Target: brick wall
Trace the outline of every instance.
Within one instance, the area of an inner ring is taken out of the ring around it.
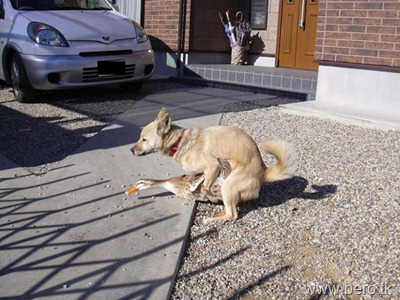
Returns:
[[[395,67],[400,67],[400,2],[396,0],[389,1],[379,0],[320,0],[315,59],[324,61]]]
[[[186,51],[208,51],[213,52],[230,51],[229,41],[224,31],[224,29],[218,16],[218,11],[225,12],[228,8],[231,12],[230,17],[234,22],[236,11],[249,5],[249,0],[186,0],[187,5],[186,10],[185,50]],[[179,6],[180,0],[146,0],[144,3],[144,17],[143,24],[147,34],[150,35],[153,49],[158,50],[168,50],[177,51],[178,28],[179,14]]]
[[[165,50],[169,49],[175,51],[177,50],[178,27],[179,13],[179,0],[145,0],[144,3],[144,19],[143,23],[145,31],[150,36],[153,49],[158,50]]]

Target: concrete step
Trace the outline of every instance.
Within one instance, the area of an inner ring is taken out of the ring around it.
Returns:
[[[321,101],[306,101],[308,102],[284,104],[279,106],[284,112],[307,116],[312,116],[334,120],[342,123],[376,129],[387,130],[400,130],[400,117],[394,114],[390,115],[386,114],[362,107],[353,106],[345,107],[339,106]]]
[[[171,77],[171,80],[196,82],[202,84],[212,87],[237,90],[248,92],[266,93],[276,95],[284,95],[301,100],[314,100],[316,95],[317,77],[317,72],[313,71],[253,66],[246,65],[242,66],[225,64],[213,65],[215,64],[194,64],[190,65],[186,65],[182,76],[175,77]]]

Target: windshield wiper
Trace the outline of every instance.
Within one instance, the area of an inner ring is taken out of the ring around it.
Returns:
[[[93,8],[87,8],[84,10],[113,10],[108,7],[95,7]]]
[[[69,8],[68,6],[64,7],[33,7],[24,6],[17,8],[20,10],[88,10],[88,11],[92,10],[96,11],[103,10],[108,10],[106,11],[113,10],[108,7],[101,7],[87,8],[71,6]]]

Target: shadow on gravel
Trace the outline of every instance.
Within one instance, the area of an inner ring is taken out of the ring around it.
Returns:
[[[323,186],[312,184],[311,187],[312,191],[305,191],[309,185],[308,180],[302,177],[296,176],[290,179],[271,183],[264,184],[261,189],[259,198],[255,200],[244,203],[240,206],[240,213],[245,214],[254,209],[262,207],[271,207],[280,205],[290,200],[295,198],[307,200],[321,200],[326,198],[337,192],[337,185],[321,185]],[[295,212],[298,209],[294,208]]]
[[[206,272],[225,265],[228,261],[234,260],[240,256],[245,254],[245,252],[251,249],[251,246],[245,246],[236,251],[227,254],[223,257],[219,259],[215,262],[210,264],[205,264],[205,265],[194,270],[178,276],[178,280],[183,280],[186,278],[190,278],[199,274],[206,274]],[[290,266],[284,266],[268,274],[262,276],[246,285],[238,290],[228,293],[233,296],[227,295],[227,299],[240,299],[252,291],[251,290],[283,272],[284,272],[290,269]],[[195,237],[192,242],[197,239],[210,235],[217,233],[216,229],[211,228],[209,231],[200,235]],[[186,291],[190,294],[190,290]]]
[[[288,271],[291,268],[288,266],[284,266],[268,274],[261,277],[257,280],[249,284],[238,291],[236,291],[234,295],[230,297],[226,298],[226,300],[245,299],[246,299],[246,295],[250,293],[252,289],[253,289],[258,286],[259,286],[268,281],[274,277],[280,274],[280,273]],[[253,299],[251,295],[250,294],[248,299]]]
[[[197,274],[201,274],[207,271],[218,267],[230,260],[235,259],[235,257],[242,255],[243,253],[251,248],[250,246],[247,246],[240,249],[239,250],[227,255],[223,258],[215,262],[215,263],[203,266],[195,270],[179,276],[181,278],[189,278]]]
[[[337,192],[337,185],[323,185],[321,186],[313,184],[311,187],[313,191],[307,192],[305,191],[309,184],[308,180],[302,177],[296,176],[292,178],[287,180],[264,184],[261,190],[260,197],[262,199],[268,199],[265,204],[268,206],[272,206],[279,205],[294,198],[298,198],[308,200],[320,200],[328,197],[333,194]]]
[[[34,117],[9,108],[5,106],[0,105],[0,128],[3,128],[0,132],[0,152],[20,166],[27,168],[58,161],[70,154],[71,149],[75,149],[86,141],[85,134],[92,134],[101,130],[105,125],[92,126],[75,130],[67,130],[62,127],[57,125],[58,118],[50,118]]]
[[[77,90],[55,91],[42,94],[38,102],[44,103],[85,115],[95,120],[108,123],[112,121],[120,114],[133,107],[136,102],[142,99],[152,91],[145,85],[140,91],[127,91],[123,90],[117,86],[108,86],[92,88],[88,88]]]

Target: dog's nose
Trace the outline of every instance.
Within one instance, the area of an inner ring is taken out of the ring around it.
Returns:
[[[135,148],[133,146],[130,150],[131,152],[135,154]]]

